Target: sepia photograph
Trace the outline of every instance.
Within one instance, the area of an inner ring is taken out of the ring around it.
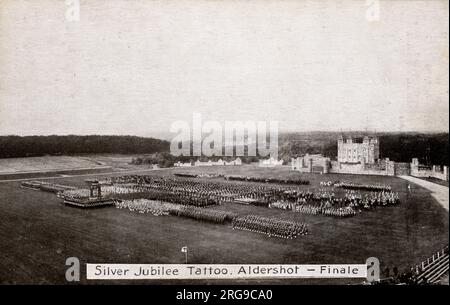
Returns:
[[[309,285],[394,286],[449,286],[449,0],[441,0],[113,0],[0,0],[0,285],[173,285],[168,301],[223,302],[233,300],[274,301],[281,295],[275,287]]]

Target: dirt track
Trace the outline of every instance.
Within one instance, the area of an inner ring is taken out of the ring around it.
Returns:
[[[447,210],[447,213],[449,210],[449,188],[441,185],[424,180],[415,177],[409,176],[400,176],[401,178],[411,182],[420,186],[430,191],[432,196]]]

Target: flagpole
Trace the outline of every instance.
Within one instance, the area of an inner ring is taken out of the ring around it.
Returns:
[[[189,263],[188,262],[188,247],[186,246],[184,246],[180,249],[182,250],[180,251],[185,253],[185,264]]]

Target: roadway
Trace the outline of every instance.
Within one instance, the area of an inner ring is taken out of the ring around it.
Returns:
[[[447,211],[448,213],[449,209],[449,188],[435,183],[411,176],[401,176],[399,177],[403,179],[420,186],[430,191],[433,198],[435,198]]]

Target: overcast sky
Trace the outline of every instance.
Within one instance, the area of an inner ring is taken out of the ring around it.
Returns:
[[[168,132],[171,123],[177,120],[191,121],[193,111],[202,114],[204,120],[278,120],[280,130],[303,131],[322,130],[431,131],[448,131],[449,120],[448,95],[449,74],[448,1],[380,1],[378,22],[367,18],[368,9],[375,9],[364,1],[160,1],[80,0],[80,21],[70,22],[64,17],[69,6],[62,0],[21,1],[17,0],[0,0],[0,134],[125,134],[155,136]]]

